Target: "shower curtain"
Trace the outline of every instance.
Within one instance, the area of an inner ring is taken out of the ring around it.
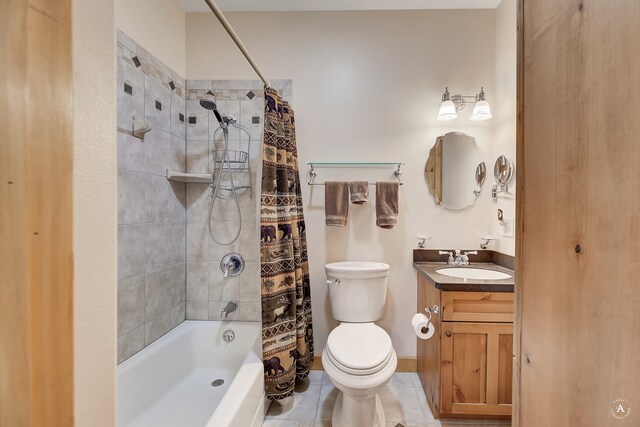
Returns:
[[[294,112],[273,88],[265,88],[265,105],[261,205],[261,289],[263,358],[266,394],[269,399],[280,400],[292,395],[296,379],[303,379],[308,375],[313,358],[313,343],[310,287],[305,225],[303,213],[295,136]]]

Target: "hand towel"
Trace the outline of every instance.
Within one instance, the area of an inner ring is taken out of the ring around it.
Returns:
[[[391,229],[396,225],[397,221],[399,202],[398,204],[399,182],[376,182],[376,225],[381,228],[386,229]]]
[[[366,181],[357,181],[353,182],[349,182],[349,186],[351,203],[356,204],[363,204],[368,201],[369,191],[369,183]]]
[[[325,184],[325,220],[326,226],[345,226],[347,222],[348,209],[349,203],[349,188],[347,182],[343,182],[327,181]]]

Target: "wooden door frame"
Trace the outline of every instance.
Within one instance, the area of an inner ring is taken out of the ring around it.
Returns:
[[[73,113],[72,78],[71,1],[43,2],[32,0],[5,0],[0,6],[0,151],[0,426],[73,426],[73,292],[72,215]]]
[[[524,0],[517,0],[517,18],[516,53],[516,192],[515,249],[514,324],[513,349],[514,360],[513,367],[512,427],[520,427],[520,371],[521,349],[522,282],[522,241],[524,225],[523,216],[524,190],[524,171],[525,167],[524,150],[524,41],[524,30],[523,26],[524,20]]]

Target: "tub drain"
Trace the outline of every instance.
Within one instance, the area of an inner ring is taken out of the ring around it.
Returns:
[[[224,384],[224,380],[222,379],[216,379],[210,384],[214,387],[218,387]]]

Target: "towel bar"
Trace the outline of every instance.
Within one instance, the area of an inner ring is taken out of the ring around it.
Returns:
[[[391,166],[397,167],[393,174],[398,181],[399,185],[403,185],[402,179],[402,172],[401,167],[405,164],[400,162],[313,162],[308,164],[310,167],[308,185],[313,186],[313,185],[324,186],[325,182],[316,183],[315,180],[318,174],[316,168],[320,167],[331,168],[338,168],[348,166],[378,167]],[[374,187],[377,183],[368,183]]]
[[[308,182],[308,185],[313,186],[325,186],[325,184],[324,182],[320,183]],[[376,186],[376,183],[369,183],[370,186]],[[404,185],[404,183],[403,182],[399,182],[399,185]]]

